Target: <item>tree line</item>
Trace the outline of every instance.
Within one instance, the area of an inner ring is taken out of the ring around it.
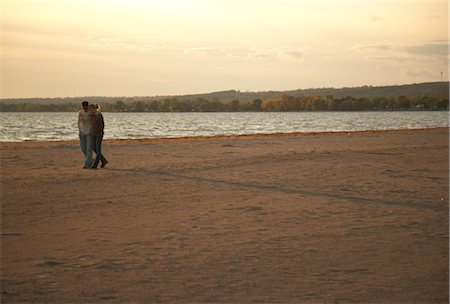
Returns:
[[[283,93],[279,98],[257,99],[250,101],[233,100],[229,102],[221,102],[218,98],[208,99],[200,97],[193,100],[180,99],[175,97],[158,100],[137,100],[124,102],[123,100],[101,104],[102,111],[107,112],[243,112],[247,111],[262,112],[305,111],[362,111],[425,110],[449,110],[449,97],[426,96],[408,97],[403,95],[394,97],[383,96],[370,98],[366,97],[354,97],[348,96],[336,98],[331,95],[325,96],[292,96]],[[80,109],[81,99],[79,103],[40,104],[36,103],[20,103],[16,104],[0,103],[0,112],[72,112]]]

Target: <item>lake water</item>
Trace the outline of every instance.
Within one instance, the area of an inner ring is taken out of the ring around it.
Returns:
[[[105,120],[105,139],[154,138],[166,138],[196,136],[258,134],[305,132],[345,131],[430,128],[449,126],[449,113],[444,111],[438,112],[415,112],[305,112],[223,113],[103,113]],[[0,142],[33,140],[42,141],[72,140],[78,139],[77,122],[77,113],[0,113]]]

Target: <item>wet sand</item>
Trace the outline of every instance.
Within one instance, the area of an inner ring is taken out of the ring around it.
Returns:
[[[152,140],[118,140],[104,142],[104,153],[110,162],[105,169],[82,170],[82,156],[77,142],[47,142],[1,143],[1,303],[143,303],[166,302],[193,303],[246,303],[250,302],[317,303],[449,303],[449,159],[448,128],[437,129],[381,132],[332,133]]]

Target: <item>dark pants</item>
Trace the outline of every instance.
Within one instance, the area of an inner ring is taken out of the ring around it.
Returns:
[[[93,144],[93,149],[96,154],[96,158],[94,163],[92,167],[96,168],[101,160],[102,164],[103,164],[108,161],[106,159],[102,154],[101,151],[102,140],[103,138],[103,134],[100,135],[96,136],[93,136],[93,140],[94,146]]]

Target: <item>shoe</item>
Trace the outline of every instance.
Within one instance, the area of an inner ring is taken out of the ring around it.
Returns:
[[[97,166],[93,166],[91,167],[89,168],[91,169],[97,169]]]
[[[90,169],[92,167],[88,167],[84,166],[83,169]]]
[[[102,168],[104,168],[108,162],[106,159],[105,162],[102,162],[101,167]]]

